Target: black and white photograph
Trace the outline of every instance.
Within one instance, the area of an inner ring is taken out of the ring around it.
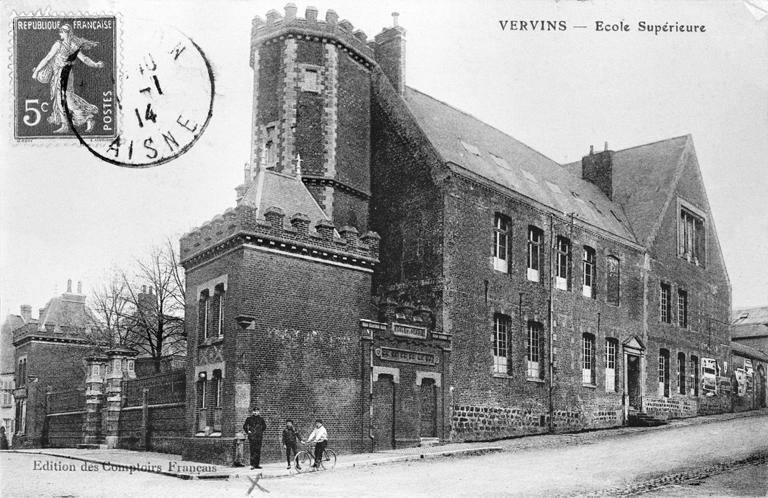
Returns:
[[[380,0],[325,0],[309,3],[261,0],[9,0],[0,5],[0,54],[6,69],[0,88],[8,100],[0,108],[0,493],[3,497],[290,496],[411,497],[768,496],[768,0]]]

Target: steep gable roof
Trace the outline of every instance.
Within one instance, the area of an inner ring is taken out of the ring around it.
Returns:
[[[666,207],[674,192],[685,162],[685,158],[690,142],[690,136],[686,135],[616,151],[613,157],[613,201],[622,206],[639,243],[650,247]],[[563,166],[577,176],[582,177],[582,163],[578,161]]]
[[[261,169],[238,204],[246,204],[257,208],[259,216],[263,217],[264,211],[270,207],[277,207],[283,210],[287,218],[297,213],[301,213],[309,217],[311,227],[319,220],[328,220],[327,216],[298,176],[288,175],[265,169]]]
[[[407,88],[404,100],[415,119],[444,161],[515,191],[542,204],[562,213],[574,213],[578,219],[632,242],[636,241],[621,207],[606,197],[598,187],[577,177],[557,163],[508,135],[477,119],[442,102],[411,88]]]

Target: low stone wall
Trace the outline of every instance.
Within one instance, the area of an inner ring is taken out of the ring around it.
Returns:
[[[55,414],[51,414],[46,417],[46,426],[44,432],[44,438],[48,447],[74,447],[83,442],[83,424],[85,415],[85,411],[78,411],[78,412]]]
[[[699,403],[696,398],[680,397],[671,397],[667,398],[661,397],[646,397],[643,401],[644,411],[650,415],[660,419],[683,418],[692,417],[698,415],[699,411]]]

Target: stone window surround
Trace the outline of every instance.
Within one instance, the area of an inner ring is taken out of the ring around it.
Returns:
[[[200,284],[196,287],[196,294],[198,302],[202,297],[202,293],[207,290],[208,291],[208,295],[212,297],[214,295],[215,289],[219,284],[223,285],[224,292],[228,291],[227,290],[228,280],[228,274],[223,274],[223,275],[207,281]]]
[[[300,83],[300,89],[305,92],[320,93],[323,91],[324,86],[323,82],[325,77],[323,66],[304,63],[299,63],[298,66],[301,74]],[[316,80],[317,87],[313,88],[307,83],[305,76],[308,71],[315,71],[317,74],[317,82]]]
[[[424,379],[432,379],[435,383],[435,387],[441,387],[441,381],[442,377],[440,373],[434,372],[420,371],[416,371],[416,385],[421,386]]]
[[[378,380],[381,375],[392,375],[394,383],[399,384],[400,382],[400,369],[398,368],[392,367],[374,366],[372,370],[372,378],[374,382]]]

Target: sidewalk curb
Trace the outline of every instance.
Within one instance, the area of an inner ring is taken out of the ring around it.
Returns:
[[[555,436],[572,436],[573,440],[562,445],[567,446],[592,443],[591,438],[602,439],[608,437],[620,437],[660,430],[666,430],[726,421],[742,418],[762,416],[768,415],[768,409],[739,412],[670,420],[668,424],[655,427],[640,427],[634,428],[618,427],[601,430],[572,433],[546,434],[536,435],[530,437]],[[234,479],[258,475],[262,479],[291,477],[299,474],[281,469],[274,473],[248,473],[232,468],[228,471],[205,473],[196,473],[178,472],[153,468],[142,468],[135,465],[113,462],[109,460],[58,453],[53,449],[49,450],[43,449],[4,450],[11,453],[44,455],[103,465],[108,464],[113,467],[135,472],[151,473],[188,480],[193,479]],[[506,448],[497,441],[485,442],[490,445],[470,448],[416,452],[403,455],[380,453],[380,457],[358,462],[342,463],[335,468],[345,469],[375,466],[412,461],[467,456],[477,456],[493,453],[525,451],[537,447],[535,443],[527,447],[518,448],[510,447]],[[529,436],[511,438],[517,440],[525,439]],[[139,459],[142,452],[136,452]],[[587,435],[583,440],[581,435]],[[196,462],[183,462],[192,464]]]
[[[197,474],[142,468],[132,465],[118,463],[103,459],[90,458],[58,453],[54,451],[38,450],[6,450],[10,453],[44,455],[103,465],[107,464],[111,466],[135,472],[144,472],[168,476],[186,480],[203,479],[231,479],[259,475],[261,479],[283,478],[301,475],[294,472],[281,471],[277,474],[252,474],[237,472],[224,472],[202,473]],[[475,456],[504,451],[501,446],[462,449],[434,452],[417,453],[405,455],[396,455],[365,461],[347,464],[337,465],[341,469],[366,467],[413,461],[466,456]]]

